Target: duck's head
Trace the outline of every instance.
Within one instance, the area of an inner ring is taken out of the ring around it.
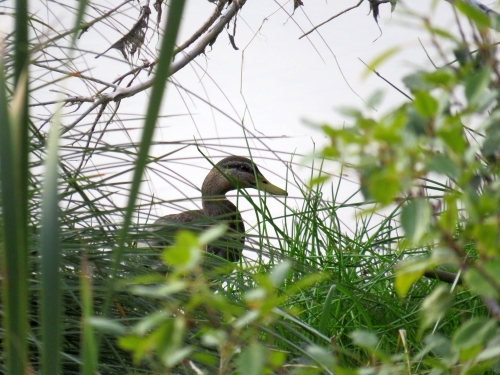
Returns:
[[[254,163],[248,158],[237,156],[231,156],[225,158],[218,162],[208,175],[203,186],[202,190],[211,190],[213,195],[216,195],[214,189],[218,190],[218,194],[224,194],[229,191],[240,188],[252,188],[263,191],[270,194],[288,196],[286,191],[270,183],[262,174]]]

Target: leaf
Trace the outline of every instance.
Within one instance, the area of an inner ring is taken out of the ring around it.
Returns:
[[[431,267],[432,263],[428,258],[419,258],[415,259],[409,259],[402,262],[397,265],[396,270],[395,285],[395,289],[397,293],[400,297],[405,297],[412,285],[420,279],[428,268]]]
[[[428,229],[432,216],[432,209],[428,201],[422,198],[421,198],[411,200],[408,204],[403,207],[401,215],[401,223],[405,233],[405,235],[412,244],[418,244]]]
[[[419,114],[425,117],[430,118],[436,116],[439,105],[436,99],[434,99],[430,93],[426,91],[419,91],[414,92],[415,98],[413,104]]]
[[[483,68],[472,74],[468,75],[465,81],[465,94],[468,101],[469,105],[476,105],[485,92],[491,80],[491,68]]]
[[[386,168],[381,170],[371,170],[371,174],[367,174],[368,189],[370,196],[377,201],[385,205],[392,203],[394,199],[399,191],[400,187],[400,179],[398,175],[393,171]],[[367,183],[362,180],[362,184]]]
[[[497,325],[496,321],[492,319],[474,317],[462,324],[462,325],[454,334],[452,340],[452,344],[456,349],[461,350],[468,349],[477,346],[482,346],[496,334],[497,330]]]
[[[452,296],[450,292],[448,287],[443,285],[438,285],[429,296],[425,298],[421,306],[422,330],[428,327],[443,317],[451,306],[452,302]]]
[[[269,274],[269,278],[272,283],[275,287],[279,287],[283,282],[289,273],[292,265],[290,261],[283,261],[272,269],[271,273]]]
[[[221,224],[213,227],[201,233],[198,240],[199,244],[199,246],[203,246],[209,244],[209,243],[214,241],[222,236],[227,230],[227,225],[223,224]]]
[[[382,64],[395,54],[401,51],[402,50],[398,47],[393,47],[391,48],[386,50],[373,59],[368,65],[362,74],[361,79],[365,79],[375,70]],[[366,106],[370,107],[369,105]]]
[[[370,108],[374,108],[378,106],[381,102],[384,96],[384,92],[381,90],[377,90],[367,99],[366,103],[366,107]]]
[[[450,88],[457,83],[457,78],[453,71],[450,68],[446,67],[444,68],[440,68],[433,72],[428,73],[423,76],[424,81],[440,87]]]
[[[409,75],[403,78],[403,82],[410,91],[414,92],[418,90],[430,90],[434,87],[428,83],[425,78],[426,74],[427,73],[421,72],[417,72]]]
[[[441,154],[436,154],[431,159],[427,161],[426,165],[426,169],[429,171],[438,173],[447,176],[451,178],[456,179],[460,176],[461,172],[460,167],[453,162],[447,155]]]
[[[473,267],[469,267],[465,273],[464,278],[467,284],[472,291],[480,296],[498,299],[499,296],[496,288],[477,270]],[[483,272],[486,272],[488,278],[492,278],[497,284],[500,282],[500,260],[491,260],[483,265]]]
[[[193,233],[185,230],[182,230],[176,233],[174,245],[165,249],[162,255],[163,260],[169,265],[173,266],[178,271],[182,272],[192,270],[200,261],[202,254],[197,238]]]
[[[238,363],[238,374],[243,375],[260,375],[264,373],[263,371],[266,359],[266,351],[265,347],[261,344],[257,342],[252,342],[248,347],[244,349],[239,358]]]
[[[465,1],[456,1],[453,3],[460,12],[470,19],[480,28],[490,27],[491,22],[489,17],[483,12],[472,5]]]
[[[102,332],[109,333],[115,335],[122,335],[126,333],[126,328],[115,320],[114,320],[100,316],[93,316],[88,319],[88,323],[93,327]]]
[[[316,345],[309,345],[306,350],[308,355],[315,361],[320,364],[324,367],[330,368],[336,364],[335,358],[332,353],[332,352],[326,349]]]
[[[379,342],[379,340],[376,335],[370,332],[363,330],[358,329],[351,332],[350,336],[353,341],[354,344],[361,347],[365,348],[374,349],[376,348]]]
[[[205,333],[202,337],[202,344],[211,347],[221,347],[227,340],[227,333],[224,331],[220,329],[216,330],[211,330]]]
[[[308,185],[307,185],[309,189],[311,189],[316,185],[321,185],[325,182],[329,180],[332,177],[324,174],[313,178],[309,181]]]

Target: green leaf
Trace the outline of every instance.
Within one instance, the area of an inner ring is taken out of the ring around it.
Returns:
[[[470,106],[471,105],[476,105],[484,94],[491,80],[491,73],[492,73],[490,68],[483,68],[467,76],[465,83],[465,94]]]
[[[423,341],[425,345],[423,350],[423,354],[419,354],[414,360],[419,360],[425,356],[429,352],[433,353],[435,356],[445,358],[443,357],[448,357],[451,353],[451,343],[449,338],[439,333],[433,333],[425,337]]]
[[[166,311],[158,311],[144,317],[132,328],[132,332],[136,335],[141,336],[145,335],[152,330],[163,323],[168,321],[170,322],[175,319],[172,318],[170,313]]]
[[[331,179],[331,176],[327,175],[321,175],[311,179],[308,183],[308,188],[311,189],[315,186],[317,185],[321,185],[325,182]]]
[[[366,104],[366,106],[369,108],[374,108],[378,106],[381,103],[384,96],[384,92],[381,90],[377,90],[367,99]]]
[[[451,178],[456,179],[460,176],[461,171],[460,167],[453,162],[447,155],[442,154],[438,154],[433,156],[430,160],[427,161],[426,165],[426,169],[429,171],[438,173],[447,176]]]
[[[227,225],[221,224],[223,225],[218,225],[211,228],[202,232],[199,237],[198,242],[199,242],[199,246],[204,246],[214,241],[222,236],[227,230]]]
[[[500,335],[496,334],[488,343],[486,348],[482,351],[478,355],[475,359],[477,360],[475,361],[484,361],[500,357]]]
[[[385,205],[392,203],[400,189],[400,178],[395,172],[387,168],[378,170],[372,169],[367,176],[366,181],[362,181],[362,185],[368,183],[368,187],[369,195],[375,200]]]
[[[458,222],[459,217],[457,205],[458,201],[458,198],[452,195],[447,194],[444,198],[444,208],[439,218],[439,221],[443,229],[448,231],[451,233],[456,230],[456,226]]]
[[[459,116],[447,116],[444,121],[441,128],[437,132],[443,143],[447,145],[449,149],[460,155],[464,152],[468,144],[463,135],[463,126],[461,120]]]
[[[452,344],[456,349],[461,350],[467,349],[478,346],[482,347],[489,340],[497,334],[497,325],[496,321],[492,319],[473,317],[462,325],[454,334],[452,340]]]
[[[451,88],[455,85],[457,81],[457,77],[451,69],[446,67],[447,68],[442,68],[430,73],[425,74],[423,77],[424,80],[434,85],[446,88]]]
[[[473,267],[468,268],[464,276],[466,282],[470,289],[475,293],[481,296],[498,299],[499,295],[497,289],[492,285],[490,281],[491,279],[498,284],[500,284],[500,260],[490,260],[483,265],[483,270],[486,274],[486,279],[483,275],[482,272],[480,272]]]
[[[173,266],[178,271],[182,272],[191,270],[198,265],[202,255],[202,251],[200,248],[197,237],[191,232],[184,230],[182,230],[176,233],[174,245],[164,250],[162,257],[166,264]]]
[[[227,340],[227,334],[225,331],[218,329],[220,330],[211,330],[205,333],[202,337],[202,344],[211,347],[216,347],[214,348],[221,347]]]
[[[412,199],[407,205],[403,207],[401,215],[401,223],[405,233],[405,235],[412,244],[417,244],[422,238],[427,231],[432,217],[432,209],[428,201],[423,198]]]
[[[123,325],[116,321],[111,319],[99,316],[93,316],[89,318],[87,323],[98,330],[115,335],[122,335],[126,333],[126,329]]]
[[[279,287],[283,282],[286,278],[290,271],[292,265],[290,261],[283,261],[273,268],[270,274],[269,275],[270,280],[275,287]]]
[[[374,349],[376,348],[379,342],[379,341],[378,337],[374,334],[370,332],[363,330],[358,329],[351,332],[350,336],[353,341],[354,344],[361,347],[365,348]]]
[[[405,297],[413,284],[419,280],[427,269],[432,266],[432,262],[427,258],[419,258],[415,259],[410,259],[403,261],[397,265],[396,270],[395,285],[395,289],[397,293],[400,297]]]
[[[240,356],[238,360],[238,374],[243,375],[260,375],[264,373],[263,371],[266,359],[266,350],[264,346],[257,342],[252,342],[249,346],[244,349]]]
[[[377,68],[391,57],[402,50],[398,47],[394,47],[386,50],[373,59],[368,65],[362,74],[361,78],[365,80],[367,76],[373,73],[372,70],[376,70]],[[368,107],[372,107],[371,106],[367,104]]]
[[[433,291],[430,295],[425,298],[421,306],[422,329],[424,329],[428,327],[443,317],[451,306],[452,302],[452,296],[450,292],[448,287],[443,285],[438,285]]]
[[[480,28],[489,27],[491,23],[489,17],[483,12],[472,5],[465,1],[455,1],[454,4],[460,12],[470,19]]]
[[[315,345],[309,345],[306,350],[308,355],[315,361],[324,367],[329,368],[335,366],[336,362],[334,355],[333,357],[332,351],[326,349],[322,347]]]
[[[410,91],[415,92],[419,90],[423,91],[424,90],[430,90],[434,87],[427,82],[425,78],[426,74],[425,72],[417,72],[409,75],[403,78],[403,82]]]
[[[413,104],[419,114],[427,118],[431,118],[436,116],[439,105],[437,100],[433,98],[429,92],[425,91],[419,91],[414,92],[415,98]]]

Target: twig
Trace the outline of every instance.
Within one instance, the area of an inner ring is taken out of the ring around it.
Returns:
[[[314,27],[314,28],[300,36],[299,39],[301,39],[306,36],[310,34],[317,29],[327,23],[345,13],[360,6],[361,4],[364,0],[360,0],[357,4],[349,8],[348,8],[341,12],[333,16],[327,20]]]
[[[205,33],[221,14],[222,10],[224,6],[227,2],[227,0],[220,0],[217,5],[213,13],[210,17],[191,37],[177,48],[174,52],[174,55],[185,49],[190,45],[196,41],[203,33]]]
[[[412,101],[414,100],[400,89],[393,84],[382,76],[374,69],[366,64],[362,59],[358,58],[365,66],[373,72],[380,78],[390,85],[392,87],[403,95],[410,100]]]
[[[459,275],[451,272],[436,269],[434,270],[429,270],[424,272],[425,277],[445,282],[449,284],[453,284],[462,285],[462,280]]]

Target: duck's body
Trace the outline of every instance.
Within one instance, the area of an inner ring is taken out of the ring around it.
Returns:
[[[168,237],[172,237],[172,233],[182,228],[194,230],[206,229],[210,226],[220,223],[226,223],[228,227],[228,234],[215,243],[209,244],[207,251],[233,262],[240,260],[245,238],[245,227],[240,213],[235,205],[226,198],[225,193],[240,188],[253,188],[277,195],[287,195],[285,191],[269,183],[260,172],[255,164],[247,158],[235,156],[229,156],[217,163],[204,180],[202,187],[202,205],[203,209],[186,211],[178,214],[168,215],[156,220],[152,229],[158,236],[153,240],[148,240],[148,246],[165,246],[169,244]]]

